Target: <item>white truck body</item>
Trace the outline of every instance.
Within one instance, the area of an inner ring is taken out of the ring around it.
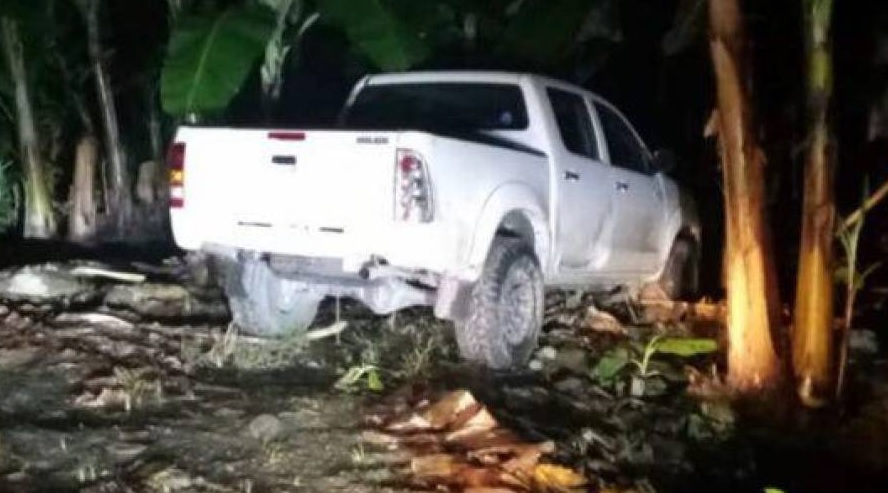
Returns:
[[[456,319],[461,292],[478,280],[496,234],[520,237],[533,247],[547,286],[609,288],[622,285],[635,287],[656,279],[664,269],[674,239],[681,234],[699,240],[699,228],[691,200],[681,196],[678,185],[653,167],[654,158],[629,124],[614,108],[593,93],[562,82],[533,75],[490,72],[420,72],[369,76],[359,82],[345,106],[343,129],[319,130],[209,128],[181,127],[176,135],[171,217],[174,239],[182,249],[208,252],[232,259],[246,257],[267,260],[272,269],[322,295],[355,296],[382,314],[413,304],[435,305],[437,316]],[[350,127],[349,114],[371,88],[382,98],[390,88],[421,89],[426,85],[437,87],[448,97],[452,88],[501,88],[524,108],[510,107],[497,116],[503,128],[437,129],[434,120],[419,127],[377,128],[365,114],[363,124]],[[616,161],[616,145],[635,145],[640,159],[629,168]],[[605,132],[605,116],[624,125],[621,144],[615,144]],[[570,130],[564,121],[587,125],[590,131]]]

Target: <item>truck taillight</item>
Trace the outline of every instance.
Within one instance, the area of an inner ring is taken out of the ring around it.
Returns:
[[[184,143],[175,143],[170,146],[167,156],[167,162],[169,169],[170,203],[170,208],[181,208],[185,206],[184,198],[184,175],[185,153],[186,148]]]
[[[406,149],[398,149],[396,154],[395,173],[395,194],[394,214],[396,220],[412,222],[430,222],[433,218],[433,207],[431,189],[426,164],[420,154],[414,151]]]

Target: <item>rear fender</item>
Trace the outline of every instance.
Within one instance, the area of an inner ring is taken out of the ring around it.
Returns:
[[[531,238],[534,251],[544,273],[549,272],[550,254],[550,237],[544,198],[526,185],[510,182],[499,187],[489,196],[475,225],[473,237],[464,267],[458,277],[465,281],[474,282],[480,277],[488,252],[496,234],[506,225],[517,227],[520,232],[526,232]]]

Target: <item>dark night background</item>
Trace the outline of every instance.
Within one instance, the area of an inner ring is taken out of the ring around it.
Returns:
[[[631,120],[651,149],[672,148],[680,159],[674,176],[694,194],[703,223],[702,278],[704,294],[719,301],[725,297],[721,280],[722,245],[724,241],[722,181],[715,138],[704,138],[704,129],[714,106],[714,79],[705,32],[679,53],[668,56],[663,51],[663,38],[672,28],[681,0],[622,0],[617,3],[623,39],[612,43],[604,41],[597,56],[574,57],[561,67],[536,67],[491,55],[469,55],[459,52],[436,52],[417,69],[498,69],[541,73],[568,80],[585,73],[582,85],[614,103]],[[800,0],[742,0],[746,22],[755,120],[767,160],[767,212],[774,242],[783,304],[792,306],[799,245],[806,116],[805,64]],[[859,207],[867,180],[871,191],[888,180],[888,0],[834,0],[833,30],[834,88],[830,123],[835,134],[836,194],[839,217]],[[212,116],[209,124],[295,128],[330,128],[355,81],[376,68],[360,56],[340,29],[321,22],[310,28],[294,56],[290,57],[279,105],[269,115],[263,113],[256,69],[224,114]],[[104,46],[111,49],[108,58],[124,142],[132,166],[152,158],[145,113],[157,104],[145,97],[157,84],[157,73],[169,35],[166,2],[159,0],[104,0]],[[837,491],[855,487],[854,465],[835,464],[818,471],[818,462],[836,459],[820,457],[816,445],[800,441],[794,464],[785,464],[787,447],[775,440],[773,449],[761,449],[761,478],[779,477],[786,486],[816,486],[804,491]],[[888,258],[888,199],[867,214],[860,245],[862,268]],[[882,337],[882,352],[888,343],[885,300],[863,290],[854,322]],[[56,242],[32,251],[0,236],[0,266],[53,256]],[[694,479],[702,484],[679,484],[693,491],[719,490],[703,472]],[[700,461],[727,482],[728,474],[717,470],[721,456],[711,455]],[[877,271],[870,282],[884,290],[888,284],[888,266]],[[56,197],[66,196],[72,170],[57,183]],[[163,132],[167,141],[178,123],[165,115]],[[65,24],[75,34],[65,40],[84,36],[79,22]],[[168,240],[154,254],[161,258],[175,248]],[[82,95],[95,107],[95,95],[91,89]],[[65,151],[65,163],[73,162],[74,148]],[[836,308],[841,307],[842,286],[838,287]],[[85,47],[70,46],[83,59]],[[89,254],[101,260],[107,249]],[[881,124],[873,124],[872,115],[880,116]],[[833,482],[818,484],[821,475]],[[77,15],[70,4],[66,15]]]

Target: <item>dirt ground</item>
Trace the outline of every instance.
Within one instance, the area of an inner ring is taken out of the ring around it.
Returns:
[[[164,492],[187,491],[281,491],[384,491],[364,461],[354,456],[360,435],[360,400],[349,394],[331,392],[335,374],[307,366],[268,371],[200,370],[189,376],[126,375],[112,358],[67,348],[56,352],[41,344],[0,351],[0,396],[0,491],[151,491]],[[128,411],[125,397],[103,390],[113,387],[133,397]],[[38,331],[32,336],[42,339]]]
[[[68,291],[41,299],[5,299],[0,306],[0,492],[375,492],[416,490],[409,478],[409,452],[376,446],[365,439],[376,415],[411,400],[455,389],[468,389],[502,423],[527,441],[552,441],[556,448],[549,459],[581,473],[590,480],[583,491],[760,491],[770,485],[788,492],[837,491],[838,485],[858,484],[856,491],[883,491],[888,454],[888,386],[873,375],[888,375],[888,365],[875,356],[865,360],[867,378],[857,379],[843,415],[791,417],[785,433],[744,423],[729,403],[706,390],[719,382],[711,372],[721,364],[718,355],[678,359],[655,356],[642,393],[636,393],[637,372],[628,368],[605,379],[600,361],[645,345],[653,333],[712,332],[714,327],[644,321],[630,307],[616,304],[617,319],[596,309],[588,297],[566,293],[550,294],[542,345],[527,369],[498,375],[459,363],[449,327],[424,310],[407,310],[392,317],[376,317],[354,304],[327,302],[313,328],[340,328],[314,341],[294,336],[271,341],[240,333],[227,323],[224,302],[217,291],[196,286],[178,262],[125,265],[127,269],[147,276],[135,283],[105,278],[59,285]],[[8,281],[13,270],[0,276]]]

